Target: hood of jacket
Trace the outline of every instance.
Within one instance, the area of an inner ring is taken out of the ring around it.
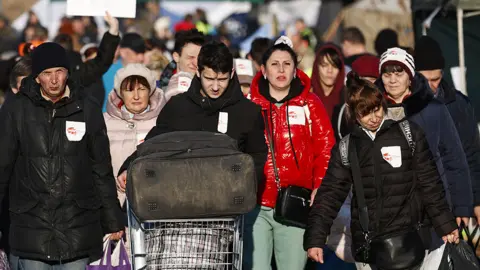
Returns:
[[[135,114],[132,119],[129,113],[122,110],[123,101],[116,93],[116,91],[111,91],[108,97],[107,106],[107,113],[111,116],[120,119],[128,121],[129,120],[136,120],[143,121],[153,119],[157,117],[165,104],[165,99],[162,89],[157,88],[150,97],[149,102],[150,107],[148,111],[140,114]]]
[[[222,95],[218,99],[213,99],[207,96],[208,95],[203,96],[201,91],[203,91],[200,79],[198,76],[194,76],[194,77],[189,88],[185,94],[196,104],[202,108],[208,114],[214,114],[223,109],[230,106],[235,104],[241,100],[245,98],[241,90],[241,87],[238,78],[235,73],[233,77],[229,82],[229,84]]]
[[[407,118],[418,113],[424,109],[434,99],[434,95],[432,91],[429,86],[428,82],[424,76],[419,73],[416,73],[413,82],[412,81],[411,94],[405,98],[401,104],[397,104],[392,101],[387,95],[382,79],[380,77],[375,83],[384,94],[386,96],[388,105],[389,108],[398,107],[403,107]]]
[[[328,43],[324,45],[317,50],[316,56],[313,67],[311,83],[312,83],[313,92],[318,96],[324,101],[325,96],[320,82],[319,69],[320,61],[323,60],[319,57],[322,52],[327,49],[334,49],[339,56],[341,63],[341,67],[339,67],[339,72],[336,79],[333,91],[329,96],[337,97],[340,101],[340,97],[343,87],[344,87],[345,75],[344,58],[342,53],[336,45]]]
[[[289,101],[299,101],[303,102],[306,100],[311,88],[311,82],[309,77],[304,72],[297,68],[296,74],[298,75],[292,80],[290,90],[288,94],[283,100],[279,101],[275,100],[269,93],[269,82],[263,76],[261,72],[258,72],[254,78],[251,85],[251,91],[250,95],[253,102],[259,105],[265,109],[269,107],[271,103],[283,103]]]

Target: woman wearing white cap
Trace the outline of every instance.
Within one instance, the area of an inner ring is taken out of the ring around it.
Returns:
[[[415,66],[413,57],[403,49],[397,48],[391,48],[381,55],[380,66],[380,78],[376,83],[386,96],[388,104],[388,118],[398,121],[408,119],[419,125],[424,131],[432,153],[446,190],[446,196],[459,225],[463,221],[466,225],[473,212],[473,199],[471,183],[467,161],[454,123],[445,105],[435,100],[427,80],[420,74],[415,72]],[[441,239],[434,236],[432,248],[439,247],[442,243]]]
[[[156,87],[156,83],[155,74],[150,70],[141,64],[129,64],[117,72],[114,81],[114,90],[109,95],[107,103],[107,110],[104,114],[105,121],[110,142],[110,149],[114,173],[116,173],[127,157],[135,151],[137,146],[142,143],[149,130],[155,125],[157,117],[165,104],[165,99],[163,91]],[[117,182],[117,190],[120,202],[123,206],[125,199],[125,190],[120,189]]]

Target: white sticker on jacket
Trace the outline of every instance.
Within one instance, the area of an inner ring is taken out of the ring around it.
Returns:
[[[297,106],[288,106],[288,123],[291,125],[304,125],[306,124],[306,120],[305,111],[303,107]]]
[[[397,168],[401,167],[402,163],[401,148],[400,146],[390,146],[386,147],[382,147],[381,150],[382,155],[383,159],[389,163],[393,168]]]
[[[190,78],[180,76],[178,79],[178,83],[177,88],[178,92],[182,93],[187,92],[189,88],[191,83],[191,79],[188,79]]]
[[[148,133],[137,133],[136,136],[137,146],[142,143],[143,143],[147,134]]]
[[[239,75],[253,76],[255,75],[253,69],[252,63],[250,60],[244,59],[235,59],[235,68],[238,76]]]
[[[228,113],[226,112],[220,112],[219,115],[218,125],[217,130],[221,133],[226,133],[228,129]]]
[[[66,135],[68,140],[71,141],[81,141],[86,132],[86,127],[85,122],[67,121],[66,122]]]

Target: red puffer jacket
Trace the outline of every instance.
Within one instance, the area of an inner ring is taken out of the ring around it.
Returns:
[[[273,143],[281,186],[286,187],[290,185],[296,185],[312,189],[319,187],[327,170],[331,149],[336,142],[328,115],[320,99],[314,94],[310,92],[310,80],[306,74],[297,69],[297,78],[292,81],[290,92],[281,106],[272,102],[269,92],[269,85],[260,72],[255,77],[251,86],[251,100],[262,107],[264,117],[268,117],[269,123],[268,125],[272,131]],[[264,170],[266,177],[265,186],[259,188],[259,203],[264,206],[274,208],[277,196],[277,190],[271,156],[270,150]],[[287,121],[287,109],[289,113]]]

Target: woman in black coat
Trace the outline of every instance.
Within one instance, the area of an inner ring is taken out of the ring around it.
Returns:
[[[323,251],[331,226],[350,190],[353,186],[353,196],[351,210],[352,253],[358,263],[357,269],[390,269],[395,269],[397,265],[402,264],[410,269],[419,269],[425,253],[425,244],[421,238],[421,225],[428,227],[433,226],[438,235],[443,237],[444,241],[458,242],[459,237],[456,223],[447,203],[443,186],[423,131],[413,122],[397,122],[386,119],[386,103],[383,95],[375,85],[358,77],[355,73],[351,72],[348,76],[347,87],[347,114],[358,123],[351,134],[343,139],[333,148],[328,170],[315,198],[310,214],[308,227],[305,234],[304,247],[311,259],[323,264]],[[377,249],[375,244],[384,243],[386,239],[394,242],[393,249],[398,249],[391,254],[400,255],[404,252],[415,250],[418,258],[413,262],[396,257],[390,257],[381,251],[387,251],[387,245]],[[360,177],[355,186],[352,171],[352,164],[358,164]],[[406,239],[407,235],[411,247],[395,243],[395,239]],[[359,201],[361,197],[365,198],[366,207],[359,211]],[[360,216],[363,212],[363,221],[368,217],[368,222],[360,222]],[[356,196],[362,188],[364,196]],[[367,257],[365,251],[370,248]],[[370,246],[365,239],[371,241]]]

